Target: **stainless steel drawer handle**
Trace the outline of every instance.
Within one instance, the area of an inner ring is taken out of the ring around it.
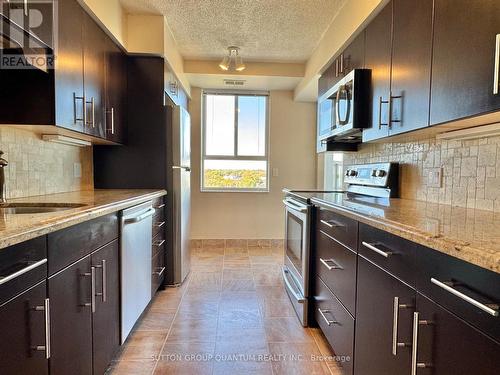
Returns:
[[[442,282],[434,278],[431,278],[431,283],[432,283],[463,300],[469,303],[492,316],[497,317],[499,316],[499,306],[496,304],[484,304],[468,296],[454,288],[452,282]]]
[[[157,275],[160,277],[161,277],[161,276],[164,272],[166,268],[167,267],[162,267],[161,266],[160,271],[157,271],[153,273]]]
[[[394,255],[394,253],[389,251],[384,251],[378,248],[373,244],[368,243],[363,241],[362,244],[364,246],[369,249],[386,258],[391,257],[389,256]]]
[[[410,346],[410,344],[398,342],[399,310],[413,307],[412,305],[404,304],[399,304],[399,297],[395,296],[393,300],[393,320],[392,343],[392,354],[397,357],[397,347],[403,347]]]
[[[329,270],[343,270],[343,267],[338,264],[333,258],[325,260],[321,258],[319,258],[320,262]],[[332,265],[328,264],[331,263]]]
[[[420,320],[419,316],[419,312],[414,312],[413,325],[412,353],[411,358],[411,375],[417,375],[417,368],[425,368],[432,367],[432,364],[426,363],[418,362],[418,343],[419,325],[430,325],[434,323],[426,320]]]
[[[137,216],[130,218],[126,218],[124,221],[125,224],[132,223],[136,223],[141,221],[151,216],[155,213],[155,209],[153,208],[149,208],[148,210],[141,214]]]
[[[164,203],[162,204],[158,205],[160,206],[154,207],[156,209],[160,209],[166,206],[165,205]]]
[[[329,320],[326,316],[325,314],[327,313],[331,313],[331,311],[329,310],[321,310],[321,308],[318,308],[318,311],[323,319],[324,319],[327,325],[330,326],[333,324],[340,324],[337,321],[333,320]]]
[[[162,227],[165,223],[165,221],[161,221],[163,222],[155,222],[153,225],[158,228]]]
[[[45,345],[41,346],[36,346],[34,350],[41,351],[45,351],[45,355],[46,359],[50,359],[51,355],[51,348],[50,343],[51,345],[50,326],[50,301],[47,297],[44,302],[44,306],[36,306],[35,309],[37,311],[44,311],[45,334]]]
[[[346,226],[342,224],[332,220],[327,221],[325,220],[320,220],[320,222],[330,228],[339,227],[344,227]]]
[[[101,292],[96,294],[97,296],[101,296],[102,300],[102,302],[106,302],[107,300],[107,265],[106,260],[103,259],[100,265],[96,265],[93,267],[100,269],[101,269],[102,277],[102,281]]]
[[[46,263],[47,263],[47,258],[44,258],[43,260],[37,261],[18,271],[9,275],[4,277],[0,277],[0,285],[2,285],[26,273]]]
[[[157,247],[161,247],[165,242],[165,240],[157,240],[153,242],[153,245]]]

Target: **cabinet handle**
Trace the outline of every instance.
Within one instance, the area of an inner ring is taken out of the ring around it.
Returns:
[[[165,221],[161,221],[163,222],[155,222],[153,225],[158,228],[162,227],[165,223]]]
[[[162,246],[165,242],[165,240],[157,240],[153,242],[153,245],[157,247],[158,247]]]
[[[24,12],[25,16],[26,16],[30,15],[28,13],[28,0],[24,0]]]
[[[26,267],[5,277],[0,277],[0,285],[2,285],[26,273],[46,263],[47,263],[47,258],[43,259],[30,264]]]
[[[344,74],[344,56],[342,53],[339,58],[340,58],[340,74]]]
[[[382,127],[383,126],[390,126],[390,124],[388,123],[382,123],[382,104],[389,104],[390,100],[383,100],[383,96],[379,96],[379,106],[378,121],[379,131]]]
[[[86,277],[90,276],[91,278],[91,302],[89,303],[85,303],[82,305],[86,307],[90,306],[91,308],[92,313],[95,313],[96,309],[95,307],[96,305],[96,271],[95,273],[96,267],[92,266],[91,267],[91,272],[89,273],[87,272],[82,274],[82,276]]]
[[[334,259],[329,259],[325,260],[321,258],[319,258],[321,263],[330,271],[331,270],[337,269],[339,270],[343,270],[343,267],[338,264]],[[327,263],[329,262],[333,264],[332,266],[331,266]]]
[[[397,357],[397,348],[402,347],[409,346],[405,343],[398,342],[398,337],[399,315],[399,310],[401,309],[414,307],[412,305],[402,304],[399,303],[399,297],[394,297],[393,304],[393,321],[392,344],[392,354]]]
[[[96,265],[93,267],[101,269],[102,279],[102,283],[101,292],[96,294],[97,296],[101,296],[102,302],[106,302],[107,300],[107,271],[106,260],[103,259],[100,265]]]
[[[113,107],[108,111],[105,112],[112,114],[111,115],[111,129],[107,130],[113,135],[115,134],[115,129],[114,112],[114,107]]]
[[[154,207],[156,209],[160,209],[166,206],[165,205],[163,202],[162,204],[158,205],[160,206]]]
[[[339,62],[337,58],[335,61],[335,77],[338,77],[339,75]]]
[[[499,306],[496,304],[484,304],[468,296],[454,288],[453,287],[453,282],[442,282],[434,278],[431,278],[431,283],[432,283],[463,300],[469,303],[492,316],[497,317],[499,316]]]
[[[495,95],[499,94],[499,84],[500,54],[500,34],[497,34],[495,40],[495,55],[494,72],[493,93]]]
[[[79,121],[83,121],[85,125],[86,121],[86,114],[85,101],[85,97],[83,96],[77,96],[75,92],[73,94],[74,115],[74,124],[75,124]],[[83,114],[82,112],[83,118],[78,118],[77,115],[77,100],[82,100],[83,106]]]
[[[419,312],[414,312],[413,323],[413,335],[412,344],[411,367],[411,375],[417,375],[417,368],[425,368],[432,367],[432,364],[418,362],[418,341],[419,325],[431,325],[432,322],[425,320],[419,320]]]
[[[325,220],[320,220],[320,222],[330,228],[338,227],[343,227],[346,226],[342,224],[332,220],[327,221]]]
[[[324,319],[328,326],[331,326],[333,324],[338,324],[338,322],[334,320],[329,320],[326,316],[325,314],[327,313],[331,313],[331,311],[329,310],[321,310],[321,308],[318,308],[318,310],[322,318]]]
[[[383,251],[378,248],[372,244],[365,242],[363,240],[362,245],[369,249],[386,258],[390,257],[390,256],[394,255],[394,253],[389,251]]]
[[[45,351],[45,355],[46,359],[50,359],[51,355],[51,348],[50,343],[51,345],[50,326],[50,302],[49,298],[46,298],[43,306],[36,306],[35,309],[37,311],[44,311],[45,334],[45,345],[41,346],[36,346],[34,350],[41,351]]]
[[[95,128],[95,99],[93,96],[91,99],[90,105],[91,103],[91,115],[92,127]]]
[[[164,272],[166,268],[167,267],[162,267],[161,266],[160,271],[157,271],[153,273],[155,274],[159,277],[161,277],[161,276]]]

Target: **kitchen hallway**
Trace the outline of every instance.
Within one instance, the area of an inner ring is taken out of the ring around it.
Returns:
[[[184,375],[225,374],[336,374],[336,362],[311,358],[333,356],[320,330],[316,328],[303,328],[299,322],[283,286],[281,271],[283,260],[283,246],[281,241],[212,240],[208,241],[195,241],[191,256],[192,266],[188,280],[179,288],[169,288],[158,293],[108,372],[114,375],[131,374],[180,374]]]

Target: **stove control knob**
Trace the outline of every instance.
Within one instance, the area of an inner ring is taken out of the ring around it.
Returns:
[[[375,169],[373,169],[371,175],[372,177],[376,177],[377,175],[377,170]]]
[[[356,170],[348,169],[346,172],[346,176],[351,177],[355,177],[357,175],[357,171]]]
[[[384,170],[376,170],[375,173],[375,177],[382,177],[386,176],[386,171]]]

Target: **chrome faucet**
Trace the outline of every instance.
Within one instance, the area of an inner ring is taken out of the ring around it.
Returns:
[[[8,161],[1,156],[5,153],[2,151],[0,151],[0,204],[6,203],[7,202],[6,197],[6,190],[5,177],[4,168],[8,165]]]

